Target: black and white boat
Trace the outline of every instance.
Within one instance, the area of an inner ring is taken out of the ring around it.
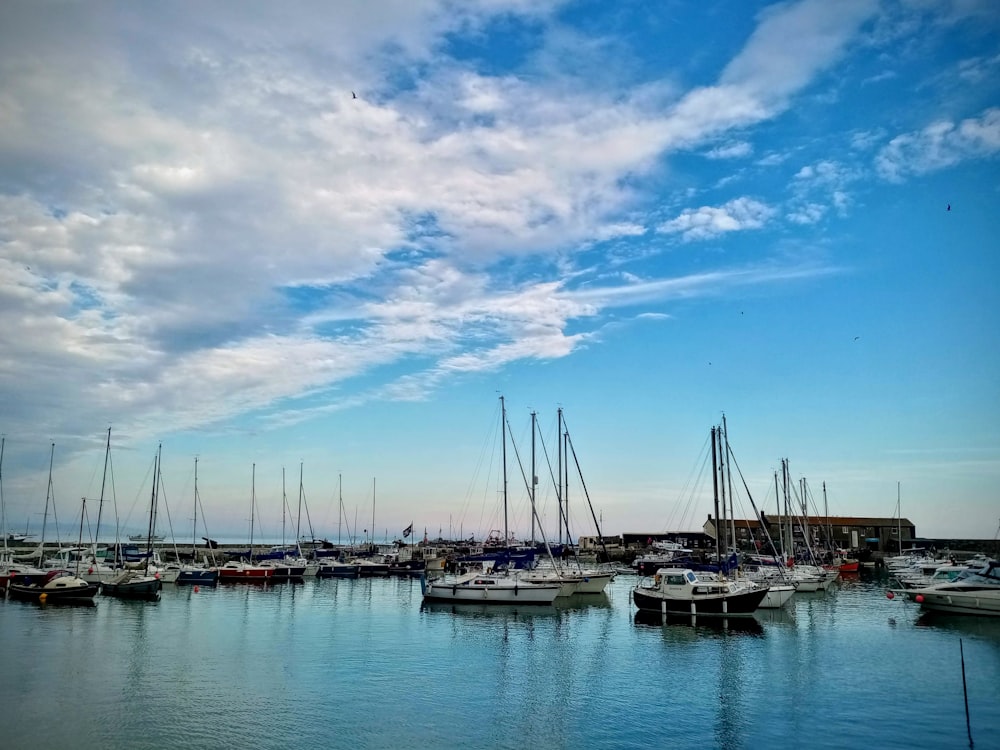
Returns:
[[[92,604],[99,587],[80,578],[67,571],[50,571],[45,581],[39,582],[29,576],[19,578],[16,573],[11,577],[8,587],[8,597],[15,600],[28,601],[43,603],[77,603]]]
[[[633,588],[633,600],[639,610],[663,615],[704,616],[752,616],[768,595],[768,587],[743,578],[730,578],[726,572],[727,566],[720,564],[718,572],[694,570],[684,564],[660,568],[652,578],[644,578]],[[713,427],[711,431],[715,518],[719,518],[719,501],[717,447],[723,440],[721,429]],[[715,533],[716,559],[722,561],[722,534]]]
[[[102,583],[101,589],[103,595],[124,599],[132,599],[152,601],[159,601],[163,583],[159,572],[150,572],[150,560],[153,555],[152,541],[155,529],[158,499],[158,490],[160,482],[161,446],[155,456],[149,515],[149,531],[147,535],[147,547],[145,559],[142,569],[126,567],[112,578]]]
[[[654,577],[643,579],[633,590],[633,601],[640,610],[668,615],[702,616],[752,616],[767,595],[769,589],[744,579],[734,580],[715,573],[696,571],[685,568],[662,568]]]

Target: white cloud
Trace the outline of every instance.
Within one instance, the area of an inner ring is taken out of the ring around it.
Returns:
[[[990,108],[978,117],[965,119],[957,124],[947,120],[932,123],[920,131],[895,137],[876,155],[875,166],[879,174],[889,181],[900,182],[912,174],[920,174],[950,167],[964,160],[973,158],[994,157],[1000,150],[1000,108]]]
[[[729,159],[740,158],[748,156],[753,152],[753,148],[750,143],[743,141],[739,141],[721,145],[710,150],[705,154],[708,159]]]
[[[764,203],[743,196],[718,207],[706,206],[695,209],[686,209],[677,217],[660,225],[656,231],[667,234],[680,234],[685,241],[704,240],[730,232],[762,228],[775,214],[775,210]]]
[[[788,220],[801,225],[807,225],[816,223],[822,219],[826,212],[826,207],[820,204],[814,203],[808,203],[789,212],[787,216]]]
[[[475,3],[383,1],[337,7],[304,1],[289,9],[251,2],[236,11],[224,5],[66,5],[57,16],[21,3],[0,6],[0,243],[0,308],[4,313],[0,383],[9,405],[7,429],[40,436],[88,434],[111,419],[137,434],[196,427],[281,404],[300,414],[300,400],[391,365],[422,359],[409,376],[338,395],[339,405],[376,397],[413,398],[456,373],[487,370],[515,360],[564,357],[591,339],[606,308],[708,291],[697,283],[623,275],[619,286],[570,292],[566,287],[578,249],[642,238],[650,225],[638,184],[675,151],[713,143],[710,158],[748,157],[753,147],[728,133],[783,112],[793,96],[842,55],[872,6],[853,0],[834,13],[815,0],[772,7],[715,83],[684,91],[671,81],[651,80],[624,89],[581,85],[564,72],[540,68],[495,75],[448,56],[442,42],[452,33],[476,34],[496,17],[543,26],[559,4],[512,0]],[[762,201],[744,198],[685,212],[659,229],[690,240],[764,226],[776,213]],[[531,283],[512,277],[511,268],[537,263]],[[799,39],[793,66],[784,50],[788,33]]]

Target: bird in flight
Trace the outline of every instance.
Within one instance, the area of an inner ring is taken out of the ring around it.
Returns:
[[[950,202],[949,204],[947,204],[946,210],[950,212],[951,208]]]
[[[353,90],[352,93],[352,99],[357,99],[356,93]],[[950,207],[949,205],[949,209],[950,211]]]
[[[855,336],[854,339],[854,341],[856,341],[860,339],[860,336]]]

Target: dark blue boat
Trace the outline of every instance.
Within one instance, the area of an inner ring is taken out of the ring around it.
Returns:
[[[175,583],[182,585],[204,585],[213,586],[217,585],[219,577],[218,569],[212,568],[199,568],[191,566],[182,566]]]

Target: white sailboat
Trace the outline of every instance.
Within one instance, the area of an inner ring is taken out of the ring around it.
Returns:
[[[518,604],[551,605],[563,588],[562,582],[534,582],[524,579],[519,571],[496,571],[491,568],[484,570],[473,570],[455,575],[451,574],[429,579],[425,572],[421,577],[421,585],[424,601],[475,602],[494,604]],[[510,539],[507,516],[506,415],[504,397],[500,396],[503,473],[502,477],[504,512],[504,540]]]
[[[155,457],[149,516],[146,553],[142,569],[126,568],[110,579],[102,583],[102,594],[123,599],[142,599],[152,601],[159,600],[163,582],[159,573],[150,569],[153,552],[152,540],[156,526],[158,492],[160,481],[160,465],[163,446],[159,446]]]

